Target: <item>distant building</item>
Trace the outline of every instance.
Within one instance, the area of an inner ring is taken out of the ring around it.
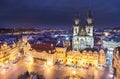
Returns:
[[[120,41],[110,40],[109,38],[108,40],[104,39],[103,42],[103,47],[107,49],[106,58],[106,65],[111,66],[112,66],[112,61],[113,57],[114,49],[115,48],[119,46],[120,46]]]
[[[93,19],[91,15],[91,11],[89,11],[87,20],[86,25],[85,27],[81,27],[80,25],[80,21],[79,17],[78,12],[76,14],[73,25],[73,34],[72,45],[72,49],[75,51],[81,50],[87,48],[93,48],[94,44],[93,30],[94,26],[93,23]]]

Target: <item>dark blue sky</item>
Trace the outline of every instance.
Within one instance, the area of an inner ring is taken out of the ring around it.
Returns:
[[[75,13],[77,7],[79,10],[80,17],[82,26],[85,25],[85,22],[87,15],[88,10],[91,9],[92,11],[92,15],[94,18],[95,27],[106,27],[104,26],[111,27],[116,27],[120,26],[120,0],[0,0],[0,27],[29,27],[46,26],[54,26],[58,27],[62,26],[63,27],[72,27],[72,23]]]

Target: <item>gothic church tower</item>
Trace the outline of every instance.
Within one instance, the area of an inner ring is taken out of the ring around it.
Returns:
[[[73,28],[73,36],[75,36],[79,34],[80,25],[80,21],[78,13],[78,11],[77,11],[74,19]]]
[[[86,24],[86,29],[87,35],[92,36],[93,36],[93,26],[94,28],[93,23],[93,19],[91,15],[91,11],[89,9],[88,16]]]
[[[80,27],[80,20],[78,14],[78,12],[76,13],[73,25],[73,32],[72,45],[72,49],[73,51],[77,51],[82,50],[86,48],[93,48],[94,44],[93,29],[93,19],[91,15],[91,13],[89,10],[87,21],[86,26],[82,27]]]

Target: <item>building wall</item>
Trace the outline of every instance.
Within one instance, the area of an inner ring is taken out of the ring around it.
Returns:
[[[100,50],[99,53],[100,57],[99,55],[99,64],[103,66],[105,66],[106,62],[106,56],[104,50]]]
[[[114,57],[113,58],[114,48],[115,48],[119,46],[120,46],[120,42],[111,41],[107,41],[103,40],[103,44],[104,48],[107,48],[107,52],[106,56],[107,62],[106,60],[106,65],[111,66],[112,66],[112,61]]]
[[[81,52],[74,52],[74,54],[71,50],[69,53],[68,51],[67,59],[67,63],[65,63],[71,65],[84,66],[91,66],[89,65],[98,67],[99,56],[98,52],[94,51],[95,52],[89,51],[84,51],[80,53]]]
[[[94,44],[94,38],[91,36],[74,36],[73,39],[72,44],[73,50],[79,51],[80,50],[87,48],[93,48]]]
[[[93,66],[98,67],[99,63],[100,64],[104,66],[106,61],[105,57],[105,53],[104,50],[100,50],[99,52],[95,51],[87,51],[85,50],[81,52],[77,51],[70,51],[66,52],[66,48],[56,48],[54,51],[56,52],[54,54],[48,53],[44,51],[44,52],[39,53],[39,55],[40,53],[39,58],[43,59],[47,59],[46,60],[53,63],[54,65],[56,62],[60,62],[58,63],[72,66],[80,66],[78,67],[85,66]]]
[[[120,47],[116,47],[114,50],[113,61],[112,62],[112,66],[114,70],[114,77],[116,77],[116,79],[120,79]]]

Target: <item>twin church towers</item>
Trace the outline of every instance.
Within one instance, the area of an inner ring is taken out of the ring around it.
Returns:
[[[78,51],[86,48],[93,48],[94,44],[93,29],[94,28],[93,19],[91,13],[91,11],[89,11],[88,14],[86,21],[86,25],[83,27],[81,26],[80,21],[79,15],[77,11],[74,19],[73,28],[73,33],[72,44],[72,48],[74,51]]]

